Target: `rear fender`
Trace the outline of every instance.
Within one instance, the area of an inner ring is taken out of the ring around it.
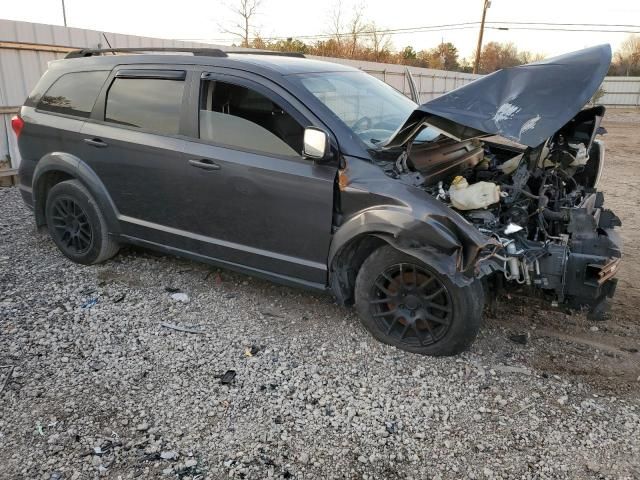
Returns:
[[[32,181],[32,197],[37,227],[41,227],[46,224],[45,209],[47,186],[47,180],[51,174],[63,174],[78,180],[86,187],[95,199],[106,221],[109,233],[120,234],[117,210],[104,185],[94,171],[84,162],[75,156],[64,152],[53,152],[44,156],[37,162]]]

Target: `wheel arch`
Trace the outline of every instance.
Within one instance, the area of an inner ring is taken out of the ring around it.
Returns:
[[[92,195],[99,207],[105,219],[109,232],[118,234],[120,230],[116,208],[104,185],[95,172],[84,162],[77,157],[68,153],[60,152],[56,152],[45,155],[37,164],[32,181],[32,193],[35,217],[37,228],[46,225],[45,208],[48,191],[55,185],[63,181],[74,179],[79,181]]]
[[[388,245],[432,267],[441,274],[446,275],[456,284],[460,286],[468,285],[474,280],[473,269],[464,269],[462,259],[465,248],[464,243],[446,224],[433,217],[425,220],[418,219],[396,207],[386,207],[379,209],[372,209],[359,213],[340,227],[333,237],[328,259],[329,273],[329,286],[339,304],[345,305],[352,304],[356,277],[363,262],[373,251],[382,246]]]

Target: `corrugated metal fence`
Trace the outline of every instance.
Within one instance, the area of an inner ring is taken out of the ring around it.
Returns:
[[[481,76],[472,74],[421,68],[409,67],[420,92],[422,101],[425,102],[470,82]],[[604,94],[597,100],[597,104],[615,107],[640,107],[640,77],[605,77],[602,87]],[[384,81],[409,96],[409,88],[404,65],[378,63],[354,60],[318,57],[317,58],[356,67]]]
[[[159,47],[198,47],[229,48],[225,46],[118,34],[57,26],[5,20],[0,20],[0,161],[9,159],[15,169],[19,163],[19,158],[10,124],[10,117],[15,114],[47,67],[47,62],[63,57],[70,49],[85,48],[119,48],[148,46]],[[475,80],[478,75],[429,69],[410,67],[423,102]],[[597,102],[605,105],[635,107],[640,106],[640,77],[607,77],[603,84],[604,94]],[[403,65],[389,64],[343,59],[317,57],[323,60],[353,66],[381,79],[404,93],[409,95],[409,86]]]
[[[423,102],[427,101],[470,82],[481,76],[472,74],[414,67],[409,67]],[[409,96],[409,83],[405,73],[406,68],[404,65],[379,63],[364,61],[322,57],[312,57],[322,60],[348,65],[362,70],[384,81],[405,94]]]
[[[602,87],[604,91],[604,95],[598,99],[598,104],[609,106],[628,107],[640,107],[640,77],[606,77],[603,83]]]

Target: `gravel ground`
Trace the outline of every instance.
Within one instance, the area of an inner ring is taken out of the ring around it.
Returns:
[[[374,341],[359,324],[352,310],[336,306],[329,297],[284,287],[188,261],[128,248],[103,266],[83,267],[65,260],[47,236],[34,232],[32,213],[23,206],[15,187],[0,190],[0,479],[177,478],[360,478],[364,479],[481,478],[640,478],[640,356],[637,352],[640,329],[634,308],[640,305],[632,287],[623,286],[621,296],[626,305],[615,305],[611,320],[591,324],[582,316],[542,310],[531,302],[517,299],[501,301],[496,316],[487,320],[473,349],[455,358],[435,359],[405,353]],[[509,339],[515,334],[525,334],[525,345]],[[630,284],[634,284],[634,267],[624,271]],[[606,186],[616,181],[609,172]]]

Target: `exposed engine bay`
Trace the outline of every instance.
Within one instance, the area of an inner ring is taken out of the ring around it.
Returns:
[[[584,109],[540,146],[533,148],[479,138],[457,141],[443,134],[433,141],[410,143],[395,160],[381,164],[388,175],[422,189],[460,214],[481,232],[496,242],[484,251],[476,263],[476,275],[498,283],[505,288],[518,288],[531,295],[543,296],[554,302],[576,308],[596,309],[614,293],[616,282],[614,278],[621,256],[620,241],[614,227],[622,225],[619,218],[603,207],[604,195],[596,190],[604,160],[604,144],[595,138],[604,130],[599,126],[604,113],[604,107]]]

